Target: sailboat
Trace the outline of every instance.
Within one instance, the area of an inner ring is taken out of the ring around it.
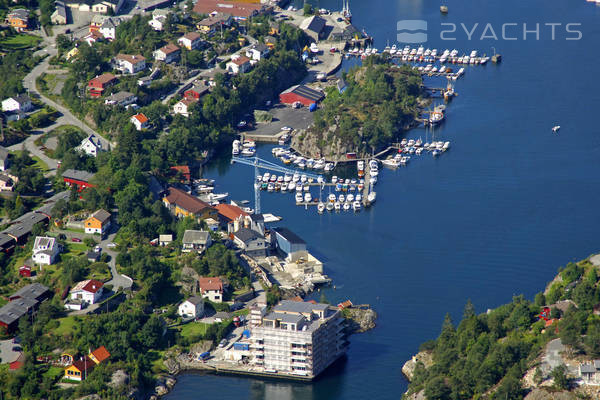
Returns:
[[[349,0],[342,0],[343,2],[342,14],[345,20],[349,23],[351,23],[352,15],[352,14],[349,7]]]

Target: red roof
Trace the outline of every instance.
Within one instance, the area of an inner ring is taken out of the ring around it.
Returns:
[[[266,8],[261,4],[237,2],[224,0],[198,0],[193,9],[194,12],[200,14],[210,14],[214,12],[219,12],[226,13],[239,18],[247,18],[251,16],[255,13],[260,13]]]
[[[212,208],[209,204],[202,201],[195,197],[190,195],[183,191],[172,187],[168,188],[169,194],[165,197],[166,201],[170,204],[174,204],[190,213],[194,214],[198,213],[207,208],[212,209]]]
[[[180,50],[178,46],[174,44],[170,43],[166,45],[159,49],[161,51],[166,55],[173,53]]]
[[[199,33],[195,32],[188,32],[182,37],[191,41],[197,40],[201,38],[201,36]]]
[[[81,378],[84,379],[86,378],[84,374],[87,372],[87,374],[91,373],[91,372],[96,364],[87,356],[85,356],[84,360],[74,360],[72,364],[72,365],[79,370],[82,374]]]
[[[223,284],[220,278],[218,277],[201,277],[197,280],[199,281],[199,286],[202,293],[212,290],[213,291],[218,291],[222,292],[223,290]]]
[[[89,81],[90,85],[93,82],[101,85],[105,85],[117,79],[116,78],[113,74],[109,73],[104,73],[104,74],[97,76]]]
[[[97,292],[103,287],[103,283],[97,280],[91,279],[92,280],[88,280],[82,281],[75,285],[72,290],[73,292],[81,290],[84,291],[92,293],[96,293]]]
[[[148,122],[148,118],[142,113],[140,113],[133,116],[131,117],[134,118],[141,124],[145,124],[144,123]]]
[[[227,204],[219,204],[215,206],[215,207],[220,215],[230,220],[231,221],[235,220],[240,216],[246,216],[250,215],[238,207],[233,205]]]
[[[91,352],[91,353],[96,359],[98,363],[100,363],[110,357],[110,354],[105,347],[106,346],[102,346]]]
[[[244,56],[240,56],[236,58],[232,58],[231,62],[235,63],[236,65],[240,66],[246,63],[250,62],[250,60],[248,57]]]

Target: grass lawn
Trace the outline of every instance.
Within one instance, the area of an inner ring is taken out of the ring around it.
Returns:
[[[146,353],[150,358],[152,361],[152,370],[155,374],[156,373],[166,372],[166,370],[163,363],[163,356],[165,352],[164,351],[150,350]]]
[[[64,375],[64,368],[59,367],[55,366],[51,366],[42,376],[47,377],[54,381],[55,380]]]
[[[48,165],[38,157],[33,155],[30,152],[30,156],[34,162],[33,166],[39,169],[44,172],[47,172],[49,169]],[[10,151],[15,157],[19,156],[21,154],[22,150],[13,150],[15,151]]]
[[[24,49],[36,46],[41,40],[41,38],[37,36],[25,34],[18,34],[20,35],[13,36],[0,41],[0,47],[10,50],[15,50]]]
[[[76,316],[69,316],[67,317],[59,318],[58,320],[60,325],[59,326],[59,327],[53,330],[53,333],[60,336],[72,334],[75,323],[75,320]]]
[[[188,338],[193,337],[204,336],[210,324],[199,322],[194,322],[192,321],[182,326],[180,332],[183,337]]]
[[[249,309],[240,309],[242,310],[238,310],[234,312],[233,311],[233,315],[238,316],[244,315],[248,315],[249,313]]]

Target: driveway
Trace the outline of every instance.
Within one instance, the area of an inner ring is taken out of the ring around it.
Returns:
[[[112,276],[112,279],[105,283],[112,285],[115,292],[120,288],[126,290],[131,289],[133,282],[131,278],[125,275],[119,274],[116,268],[116,257],[119,254],[112,249],[108,247],[108,243],[113,243],[115,237],[118,230],[118,226],[114,223],[111,228],[111,232],[99,244],[102,251],[110,256],[110,260],[108,264],[110,268]]]
[[[22,353],[19,351],[12,351],[13,347],[17,346],[21,347],[21,346],[12,342],[12,338],[7,340],[0,341],[0,359],[2,364],[14,362]]]

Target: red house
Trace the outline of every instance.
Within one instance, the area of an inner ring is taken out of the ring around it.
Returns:
[[[115,84],[118,80],[113,74],[109,73],[105,73],[92,79],[88,83],[88,88],[90,96],[95,97],[100,97],[105,89]]]
[[[209,92],[209,90],[210,86],[204,83],[201,83],[189,89],[184,92],[184,97],[187,99],[191,99],[200,100],[201,97]]]
[[[279,95],[281,103],[288,104],[293,104],[298,102],[306,106],[310,106],[311,104],[315,104],[322,100],[325,96],[322,92],[315,90],[303,85],[296,85],[284,91]]]
[[[64,181],[66,185],[70,187],[74,185],[77,187],[78,192],[80,192],[84,189],[88,187],[95,187],[95,185],[90,183],[91,178],[93,178],[94,174],[85,171],[81,171],[72,169],[66,169],[62,175]]]
[[[20,276],[25,277],[31,277],[32,275],[32,270],[30,266],[24,265],[19,268],[19,272]]]

